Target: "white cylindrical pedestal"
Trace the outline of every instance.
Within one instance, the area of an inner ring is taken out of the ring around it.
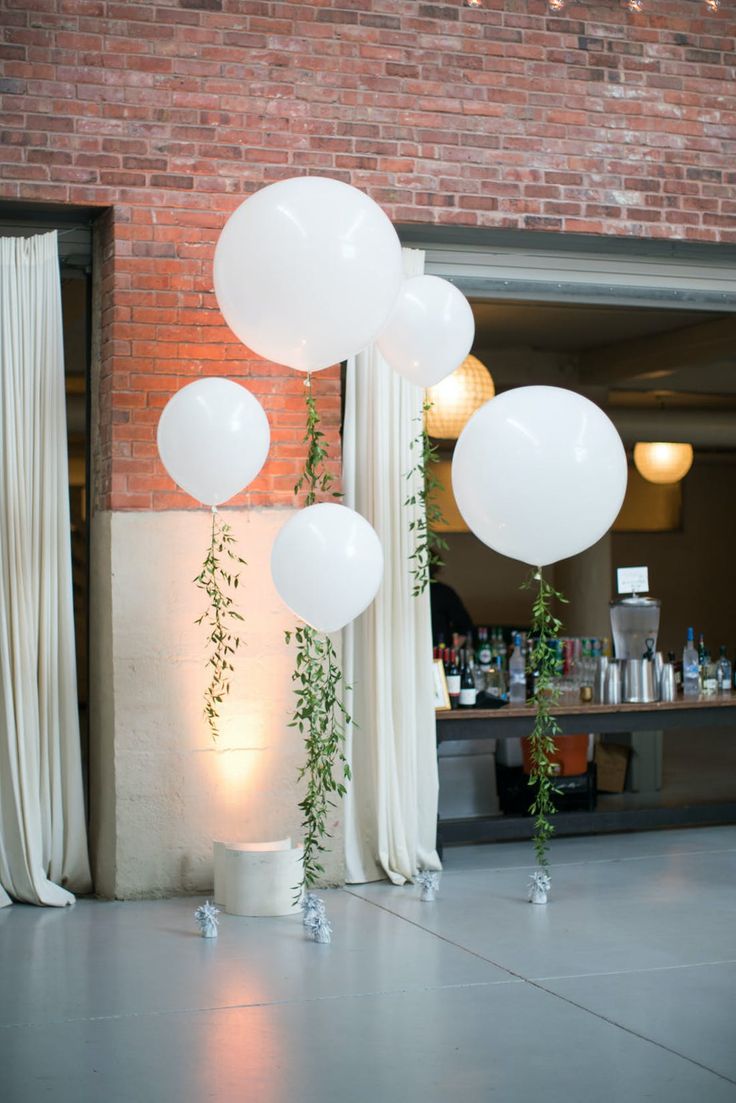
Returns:
[[[215,903],[221,907],[224,907],[226,902],[225,865],[225,851],[228,846],[237,845],[234,841],[229,841],[217,840],[213,842],[213,855],[214,877],[213,899]]]
[[[298,913],[301,909],[300,902],[294,900],[296,894],[295,890],[302,880],[302,847],[292,848],[290,839],[267,843],[242,843],[226,846],[224,853],[225,881],[225,909],[228,914],[247,916],[274,916]]]
[[[283,839],[256,843],[245,843],[234,840],[214,840],[213,846],[214,885],[213,892],[213,901],[221,907],[226,908],[227,902],[226,873],[225,853],[228,848],[256,851],[289,850],[292,844],[291,836]]]

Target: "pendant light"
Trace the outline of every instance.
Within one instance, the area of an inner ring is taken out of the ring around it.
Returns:
[[[425,392],[427,402],[433,404],[426,414],[426,429],[430,436],[444,440],[457,439],[473,413],[495,395],[495,386],[490,373],[484,364],[473,355],[468,355],[453,373]]]
[[[633,457],[636,468],[645,479],[655,484],[673,484],[679,482],[689,471],[693,461],[693,446],[688,443],[662,442],[637,442],[634,447]]]

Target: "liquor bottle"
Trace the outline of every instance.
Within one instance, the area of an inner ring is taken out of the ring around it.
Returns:
[[[490,670],[492,663],[492,653],[488,638],[488,629],[484,627],[478,629],[478,646],[476,654],[477,665],[485,675]]]
[[[668,651],[667,658],[668,663],[672,664],[674,671],[675,686],[676,690],[680,690],[682,687],[682,662],[677,660],[675,652],[671,651]]]
[[[717,692],[717,664],[712,659],[710,653],[706,650],[704,656],[703,665],[701,675],[701,687],[703,694],[712,695]]]
[[[493,664],[488,673],[486,684],[486,692],[489,696],[501,699],[507,699],[506,685],[506,681],[500,657],[496,657]]]
[[[502,667],[505,671],[507,668],[507,647],[504,638],[502,629],[499,627],[496,631],[496,638],[494,650],[494,657],[500,657],[502,662]]]
[[[446,674],[446,678],[449,698],[452,709],[457,709],[459,702],[461,677],[461,673],[457,661],[457,655],[454,649],[449,652],[449,661]]]
[[[725,645],[720,645],[720,656],[716,668],[717,691],[720,693],[726,692],[730,692],[732,688],[732,667],[730,662],[727,657]]]
[[[698,663],[701,685],[701,689],[703,684],[704,670],[706,655],[706,650],[704,642],[704,637],[703,633],[700,633],[698,647]]]
[[[509,661],[509,699],[512,704],[524,704],[527,698],[526,689],[526,664],[521,642],[521,637],[519,633],[514,633],[514,648]]]
[[[468,708],[475,707],[477,696],[477,689],[468,657],[468,653],[464,652],[462,661],[459,700],[458,704],[460,708]]]
[[[694,645],[694,637],[693,628],[689,627],[687,631],[687,641],[683,653],[683,691],[686,696],[698,696],[700,689],[700,681],[698,655]]]

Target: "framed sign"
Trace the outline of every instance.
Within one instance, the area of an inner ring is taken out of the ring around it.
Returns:
[[[433,687],[434,707],[436,711],[448,710],[451,708],[444,667],[442,660],[438,659],[433,661]]]

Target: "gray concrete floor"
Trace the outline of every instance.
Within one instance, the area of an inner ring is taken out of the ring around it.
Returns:
[[[113,903],[83,900],[67,911],[18,906],[0,911],[0,1100],[4,1103],[186,1103],[209,1100],[218,1103],[452,1103],[557,1101],[712,1103],[736,1100],[736,827],[558,840],[553,847],[553,895],[546,908],[525,903],[531,846],[521,843],[449,850],[437,902],[422,903],[414,886],[358,885],[324,894],[335,930],[332,946],[306,941],[299,917],[261,920],[222,916],[218,940],[200,939],[192,918],[198,899]]]

